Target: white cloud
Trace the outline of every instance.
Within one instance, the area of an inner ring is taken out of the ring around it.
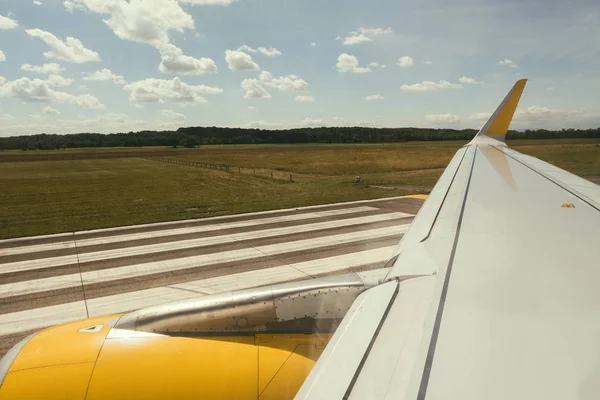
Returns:
[[[348,72],[356,74],[366,73],[371,72],[371,68],[367,67],[360,67],[358,59],[355,56],[343,53],[338,56],[336,67],[339,72]]]
[[[0,76],[0,85],[3,85],[5,83],[6,79],[4,77]]]
[[[14,29],[18,26],[18,22],[8,17],[7,17],[0,15],[0,30],[5,30]]]
[[[370,42],[372,41],[372,39],[363,34],[357,33],[344,38],[339,37],[336,37],[336,40],[342,40],[343,45],[355,45]]]
[[[171,110],[166,109],[161,111],[161,115],[169,120],[174,121],[182,121],[186,119],[187,118],[184,114],[178,113],[172,110]]]
[[[556,89],[553,87],[549,87],[545,90],[549,91],[553,91]]]
[[[554,109],[543,106],[532,106],[519,110],[515,113],[515,120],[527,120],[536,121],[552,119],[552,118],[569,119],[575,117],[597,117],[599,113],[587,113],[583,110],[568,110]]]
[[[315,42],[310,42],[312,43],[310,44],[312,48],[313,46],[313,48],[317,46],[317,43]]]
[[[12,115],[8,114],[0,114],[0,121],[10,121],[15,119]]]
[[[349,36],[343,38],[339,36],[335,39],[342,41],[342,45],[355,45],[369,42],[373,41],[373,37],[378,36],[385,35],[393,33],[392,32],[391,28],[367,28],[361,27],[356,31],[350,32]]]
[[[108,113],[90,118],[86,118],[70,120],[61,120],[62,129],[68,131],[74,131],[78,132],[85,131],[89,132],[92,131],[110,131],[108,132],[131,130],[135,129],[146,122],[142,121],[133,121],[127,114],[119,113]]]
[[[487,121],[490,117],[492,114],[488,112],[482,112],[480,113],[476,113],[469,116],[469,120],[478,121]]]
[[[169,43],[169,31],[182,32],[186,29],[194,29],[195,25],[192,16],[183,10],[176,0],[147,0],[143,1],[137,0],[133,1],[113,0],[73,0],[74,4],[83,4],[93,12],[110,15],[104,21],[119,38],[126,40],[145,43],[155,46],[162,44]]]
[[[482,84],[482,82],[478,81],[474,78],[463,76],[459,78],[459,82],[463,84],[471,84],[475,85],[478,84]]]
[[[461,119],[459,115],[452,114],[448,113],[444,114],[438,114],[426,115],[426,119],[432,122],[437,123],[452,123],[459,122]]]
[[[586,128],[599,126],[600,122],[600,109],[556,109],[543,106],[530,106],[523,109],[517,109],[514,118],[518,127],[558,129],[558,127],[569,128]]]
[[[158,68],[160,72],[167,73],[171,73],[187,75],[198,75],[208,73],[217,73],[217,67],[214,61],[209,58],[200,58],[200,59],[189,56],[183,55],[182,50],[171,44],[163,44],[158,47],[161,57],[161,62]]]
[[[405,84],[401,85],[400,90],[408,92],[423,92],[436,91],[446,89],[455,89],[462,88],[462,84],[456,84],[443,80],[441,80],[436,82],[432,81],[423,81],[423,82],[410,85]]]
[[[144,106],[141,104],[138,103],[133,106],[137,109],[144,109]]]
[[[84,118],[68,120],[57,119],[51,123],[46,122],[42,123],[38,122],[21,124],[8,126],[4,124],[0,124],[0,132],[7,134],[28,134],[44,132],[49,133],[57,133],[61,134],[68,133],[93,132],[105,133],[116,132],[137,131],[147,129],[156,129],[154,124],[150,125],[146,121],[134,120],[130,119],[126,114],[114,113],[110,113],[89,118]]]
[[[253,106],[248,106],[247,109],[250,110],[257,110],[257,107]]]
[[[21,70],[32,72],[44,75],[49,75],[45,80],[34,79],[37,81],[46,83],[51,86],[58,87],[63,87],[70,86],[75,80],[68,78],[64,78],[58,74],[65,69],[54,63],[49,64],[45,64],[42,66],[37,66],[26,64],[21,65]]]
[[[507,66],[511,68],[516,68],[519,66],[515,62],[509,59],[506,58],[498,62],[498,65],[502,65]]]
[[[353,125],[352,123],[351,125],[355,126],[372,127],[376,125],[376,121],[372,120],[356,120]]]
[[[249,46],[244,44],[237,49],[237,51],[255,53],[259,52],[270,57],[273,56],[281,55],[282,54],[278,49],[271,47],[268,48],[264,47],[253,48]]]
[[[75,81],[73,79],[65,78],[59,75],[58,75],[52,74],[54,75],[49,75],[46,81],[50,86],[60,87],[64,87],[69,86]]]
[[[57,115],[61,113],[57,110],[49,106],[45,106],[42,110],[43,114],[48,115]]]
[[[428,65],[434,64],[430,61],[428,60],[424,61],[423,60],[423,64]]]
[[[384,100],[385,98],[384,96],[377,94],[373,95],[370,95],[365,97],[364,99],[365,101],[369,101]]]
[[[408,56],[404,56],[400,57],[397,63],[398,66],[401,67],[411,67],[414,65],[414,61],[412,57]]]
[[[245,92],[243,98],[248,99],[269,99],[272,97],[260,83],[257,79],[245,79],[241,82],[241,86]]]
[[[381,64],[376,62],[370,62],[368,66],[372,68],[382,68],[380,69],[386,68],[386,66],[385,64]]]
[[[261,120],[257,120],[255,121],[251,121],[245,125],[245,126],[249,128],[270,129],[280,129],[285,127],[287,123],[283,122],[269,121]]]
[[[300,102],[314,102],[316,101],[314,97],[312,96],[305,96],[299,95],[295,97],[295,101]]]
[[[256,120],[250,122],[244,125],[245,127],[267,129],[286,129],[302,127],[340,126],[377,126],[377,121],[373,120],[357,120],[353,122],[347,120],[343,117],[334,117],[330,120],[318,118],[307,117],[301,120],[278,120],[274,121]]]
[[[97,98],[89,94],[79,95],[74,95],[64,92],[56,91],[50,88],[49,82],[44,80],[36,79],[31,80],[24,77],[14,81],[6,83],[0,87],[0,97],[11,98],[16,98],[28,102],[43,102],[66,103],[74,104],[84,107],[96,109],[101,109],[105,107]]]
[[[48,32],[38,29],[29,29],[25,31],[30,36],[39,38],[47,44],[52,50],[44,53],[45,58],[53,58],[73,63],[82,63],[100,61],[100,58],[97,52],[84,47],[80,40],[72,37],[67,37],[65,41],[60,40],[54,35]]]
[[[34,4],[40,6],[38,5],[42,5],[42,3],[40,1],[36,0],[34,0],[33,3]]]
[[[4,62],[6,61],[6,57],[3,51],[0,50],[0,62]]]
[[[234,50],[225,50],[225,59],[228,65],[228,68],[233,71],[248,70],[259,70],[260,68],[252,59],[250,55],[242,51]]]
[[[85,11],[87,10],[85,6],[83,4],[75,3],[72,1],[67,0],[62,3],[67,11],[68,12],[73,14],[74,10]]]
[[[211,58],[197,58],[183,54],[182,50],[170,42],[169,35],[170,31],[183,32],[187,29],[195,30],[194,19],[179,4],[176,0],[134,0],[130,1],[116,0],[75,0],[69,3],[80,5],[84,5],[90,10],[97,13],[110,15],[104,21],[120,39],[144,43],[154,46],[160,53],[161,61],[158,67],[160,72],[182,75],[197,75],[217,72],[217,66]],[[230,0],[187,0],[187,4],[200,4],[204,5],[229,4]],[[74,5],[64,6],[72,10]]]
[[[28,64],[22,64],[20,68],[22,70],[39,74],[46,75],[55,75],[60,74],[60,72],[64,70],[59,64],[55,63],[47,63],[39,66]]]
[[[268,71],[264,71],[259,75],[259,79],[261,83],[267,86],[275,88],[281,91],[306,91],[308,88],[308,83],[297,76],[293,75],[282,76],[274,79]]]
[[[281,55],[282,53],[277,49],[272,47],[268,48],[263,47],[259,47],[258,50],[260,52],[265,55],[270,57],[275,56]]]
[[[93,73],[88,74],[82,79],[89,81],[112,81],[117,84],[125,84],[124,76],[113,73],[109,68],[104,68],[101,70],[96,71]]]
[[[249,46],[244,44],[245,45],[240,46],[237,50],[238,51],[254,53],[257,53],[258,51],[258,50]]]
[[[323,120],[321,119],[315,119],[307,117],[300,121],[300,124],[303,126],[313,127],[316,126],[325,126],[325,124]]]
[[[358,29],[358,33],[364,34],[368,36],[377,36],[390,34],[393,32],[391,28],[366,28],[362,27]]]
[[[183,103],[203,103],[207,100],[200,94],[219,94],[223,92],[221,88],[202,85],[189,85],[183,82],[177,77],[171,80],[157,79],[151,78],[133,82],[124,86],[124,90],[130,92],[129,100],[136,102],[159,102],[167,100]]]

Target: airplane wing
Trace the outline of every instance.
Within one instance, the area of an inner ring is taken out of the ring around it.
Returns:
[[[298,393],[296,399],[516,399],[597,399],[600,395],[600,208],[600,187],[544,162],[509,149],[503,140],[526,82],[520,79],[474,139],[457,152],[397,248],[386,282],[364,292],[356,299]]]

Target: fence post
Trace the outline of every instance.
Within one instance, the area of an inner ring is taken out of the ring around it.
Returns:
[[[293,182],[292,178],[292,174],[289,175],[290,178],[290,182]]]
[[[241,169],[242,168],[238,167],[238,173],[242,174],[241,173]]]
[[[256,176],[256,170],[255,169],[253,170],[254,176]]]

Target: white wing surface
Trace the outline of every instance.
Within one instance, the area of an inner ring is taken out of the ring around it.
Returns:
[[[384,285],[365,291],[362,303],[355,303],[297,395],[299,399],[345,398],[356,399],[462,399],[599,399],[600,392],[600,187],[558,168],[510,149],[504,143],[504,137],[525,84],[525,79],[517,82],[499,107],[475,138],[455,155],[399,245],[393,265]]]

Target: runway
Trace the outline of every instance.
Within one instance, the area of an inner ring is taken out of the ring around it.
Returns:
[[[179,221],[15,239],[0,241],[0,355],[4,354],[16,341],[30,333],[46,327],[83,318],[122,312],[171,301],[269,284],[382,267],[424,201],[416,196],[343,203],[185,221]]]

